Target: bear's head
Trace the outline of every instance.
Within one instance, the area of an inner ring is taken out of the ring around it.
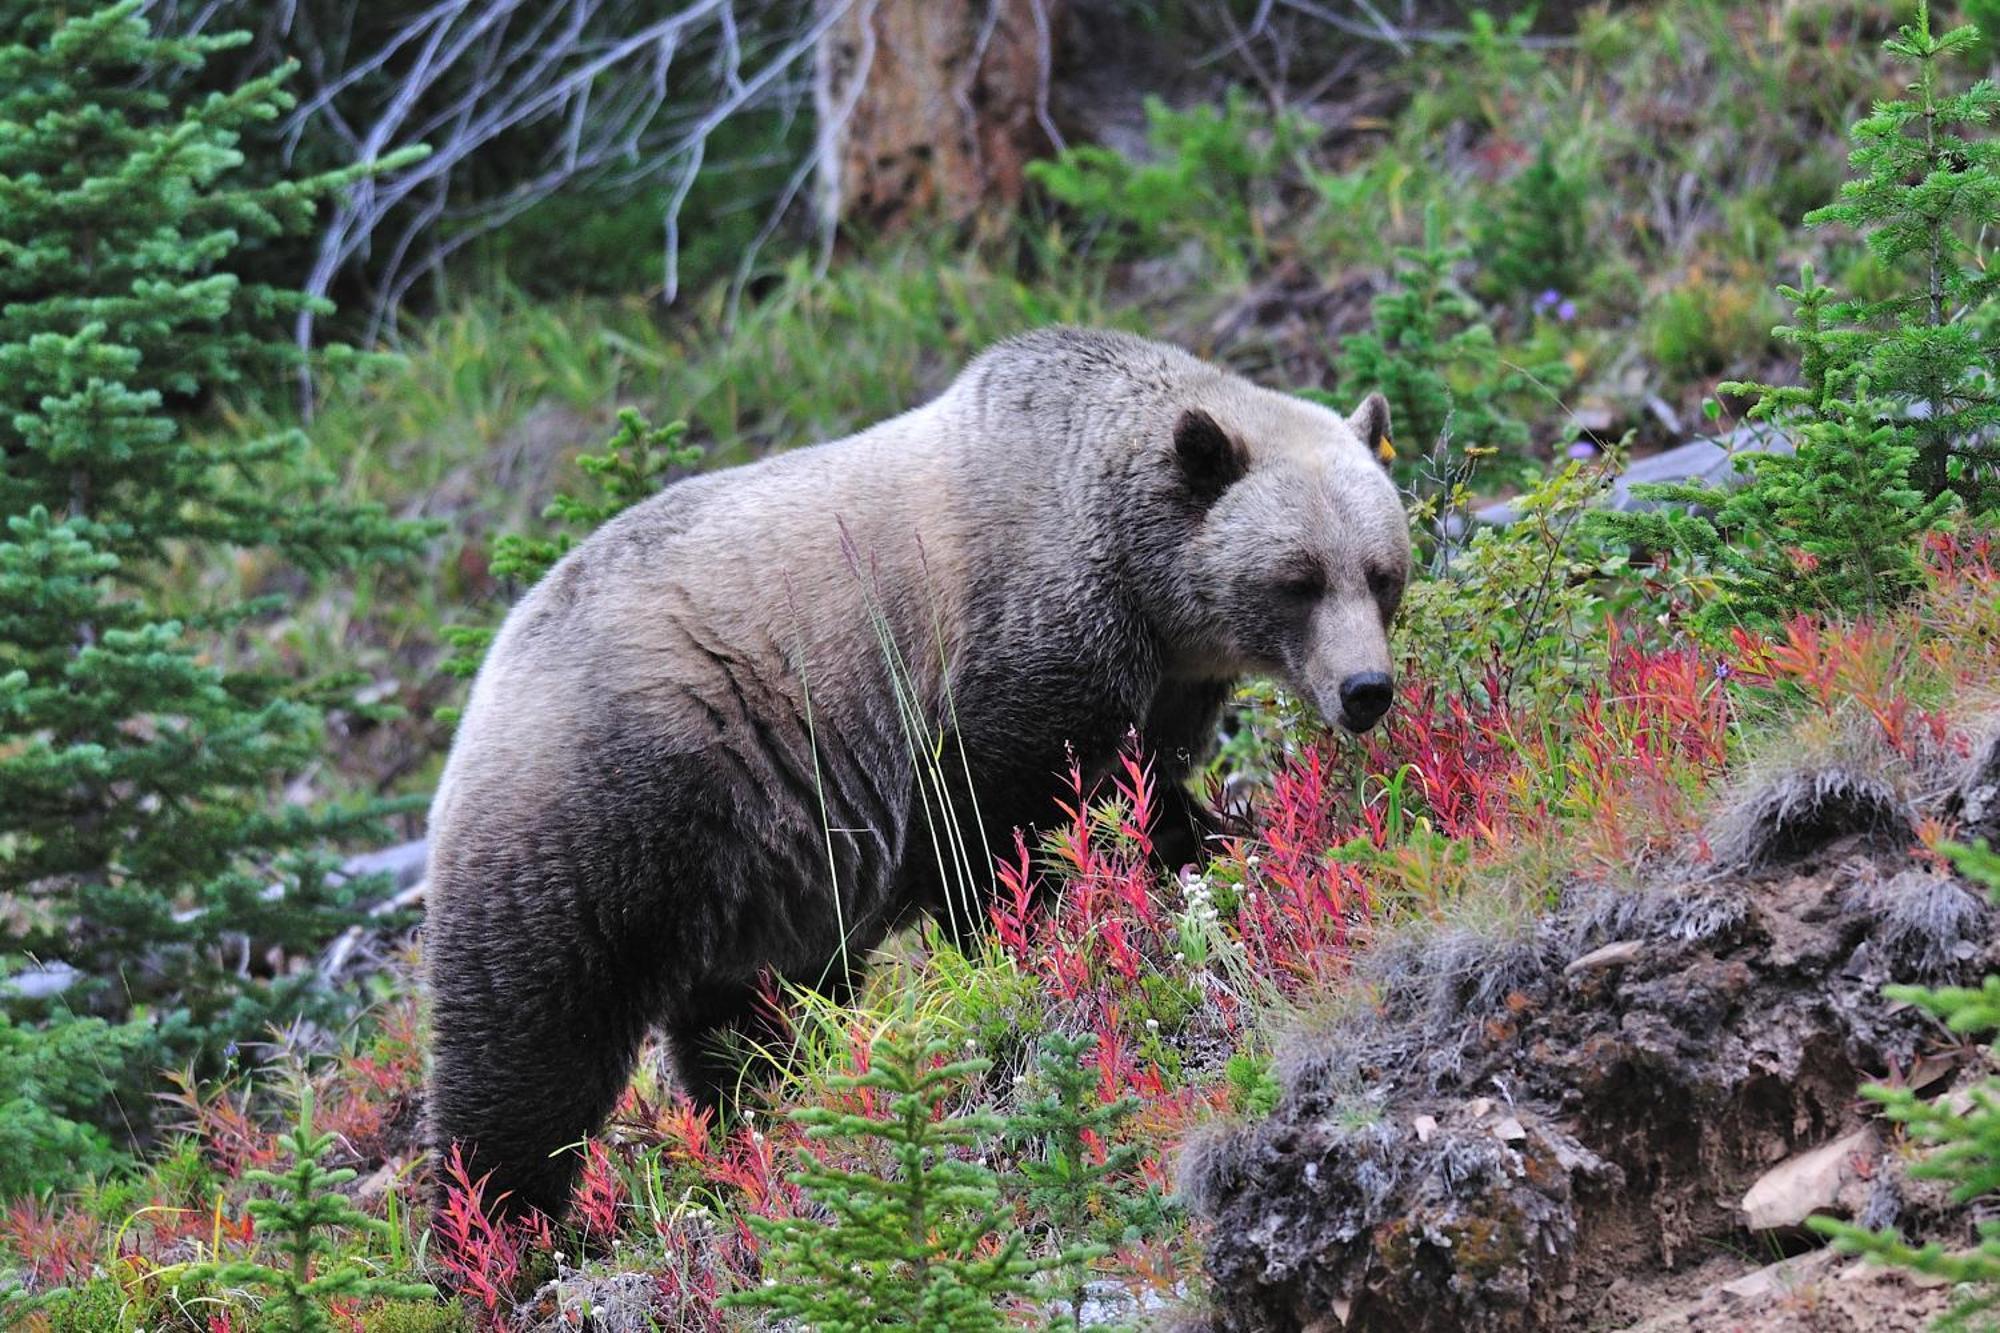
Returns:
[[[1410,574],[1410,542],[1403,504],[1378,454],[1389,438],[1388,406],[1380,394],[1371,394],[1349,418],[1294,397],[1231,382],[1225,392],[1181,410],[1172,427],[1172,466],[1193,533],[1177,554],[1176,600],[1188,615],[1179,638],[1196,668],[1218,675],[1270,674],[1312,703],[1324,719],[1358,733],[1368,730],[1390,709],[1395,687],[1388,633]]]

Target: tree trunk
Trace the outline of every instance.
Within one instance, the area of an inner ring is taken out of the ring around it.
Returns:
[[[1049,73],[1064,0],[819,0],[822,6],[846,5],[819,43],[815,91],[819,120],[818,168],[822,219],[885,231],[918,217],[963,222],[1010,207],[1021,197],[1025,164],[1060,143],[1048,114]]]

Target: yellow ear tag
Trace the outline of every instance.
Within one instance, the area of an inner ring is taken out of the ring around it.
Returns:
[[[1396,456],[1392,440],[1389,436],[1385,435],[1378,440],[1375,450],[1380,461],[1385,464],[1393,462]]]

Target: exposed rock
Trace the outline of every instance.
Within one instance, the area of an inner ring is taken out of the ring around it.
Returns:
[[[1245,1294],[1226,1327],[1305,1329],[1342,1309],[1341,1326],[1425,1331],[1527,1329],[1543,1326],[1554,1291],[1570,1276],[1578,1224],[1576,1198],[1620,1179],[1617,1171],[1550,1122],[1508,1117],[1517,1138],[1508,1143],[1460,1105],[1428,1139],[1380,1123],[1355,1126],[1334,1117],[1256,1127],[1233,1146],[1247,1159],[1257,1204],[1248,1211],[1218,1199],[1228,1214],[1209,1242],[1208,1269],[1217,1286]]]
[[[1984,839],[1993,847],[2000,848],[2000,723],[1995,723],[1976,750],[1959,781],[1955,802],[1963,827],[1963,836],[1969,840]]]
[[[55,960],[47,963],[32,965],[10,976],[0,977],[0,997],[29,1001],[39,1001],[60,995],[82,978],[83,973],[66,961]]]
[[[1614,483],[1605,503],[1617,511],[1636,511],[1660,508],[1659,502],[1642,499],[1632,494],[1633,486],[1688,481],[1727,487],[1736,484],[1744,475],[1740,460],[1755,454],[1791,454],[1791,441],[1766,426],[1742,426],[1721,437],[1696,439],[1672,449],[1634,460]]]
[[[1632,460],[1607,490],[1601,502],[1603,507],[1620,513],[1661,508],[1661,502],[1643,499],[1633,494],[1633,486],[1691,481],[1729,488],[1741,480],[1738,460],[1757,453],[1789,454],[1793,448],[1788,440],[1765,427],[1742,427],[1723,437],[1696,439],[1661,452]],[[1500,501],[1475,510],[1474,517],[1485,523],[1502,525],[1513,522],[1519,515],[1511,503]]]
[[[394,1186],[398,1178],[399,1169],[406,1164],[387,1161],[353,1187],[353,1197],[356,1202],[367,1203],[381,1198]]]
[[[1564,976],[1573,976],[1602,969],[1627,965],[1640,957],[1644,950],[1644,942],[1635,940],[1620,940],[1602,946],[1570,962],[1564,969]]]
[[[1759,1177],[1746,1193],[1742,1203],[1745,1227],[1755,1232],[1800,1226],[1813,1215],[1837,1210],[1851,1216],[1861,1211],[1867,1192],[1866,1180],[1881,1146],[1874,1126],[1868,1125],[1786,1160]]]
[[[387,876],[392,893],[399,893],[415,885],[424,876],[428,845],[426,839],[418,839],[375,851],[357,855],[348,859],[341,865],[341,878],[356,878],[380,874]]]
[[[1935,1281],[1821,1250],[1753,1270],[1737,1278],[1711,1286],[1701,1294],[1632,1326],[1631,1333],[1794,1333],[1922,1333],[1953,1305],[1949,1289]]]

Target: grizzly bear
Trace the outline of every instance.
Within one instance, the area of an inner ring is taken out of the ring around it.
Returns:
[[[1135,727],[1161,778],[1160,856],[1170,865],[1193,860],[1213,816],[1182,784],[1212,738],[1234,681],[1269,673],[1350,731],[1374,725],[1393,700],[1388,630],[1409,572],[1409,535],[1397,492],[1374,452],[1388,434],[1386,403],[1371,394],[1351,418],[1245,381],[1173,348],[1124,334],[1053,328],[1003,342],[976,358],[936,400],[848,438],[679,482],[617,517],[567,555],[513,608],[479,672],[431,811],[426,960],[434,1032],[428,1117],[435,1146],[458,1144],[506,1208],[561,1212],[577,1166],[574,1149],[612,1110],[648,1028],[660,1029],[684,1091],[706,1106],[725,1100],[740,1073],[716,1038],[761,1030],[772,982],[844,995],[862,958],[900,924],[926,914],[964,930],[985,919],[995,857],[1050,817],[1071,755],[1089,778],[1105,771]]]

